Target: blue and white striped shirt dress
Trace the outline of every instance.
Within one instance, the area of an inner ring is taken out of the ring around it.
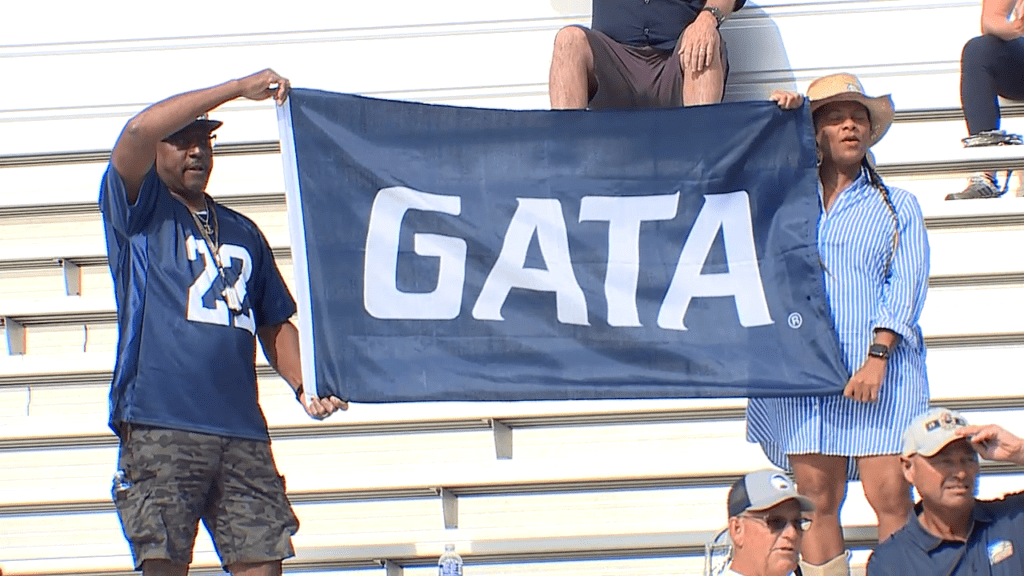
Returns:
[[[929,393],[925,364],[925,346],[918,322],[925,302],[929,267],[929,248],[921,210],[916,198],[905,190],[889,187],[899,226],[898,246],[893,254],[892,243],[896,225],[878,189],[870,184],[866,169],[859,178],[837,196],[830,210],[822,212],[818,227],[818,247],[824,268],[824,284],[846,366],[852,375],[864,362],[876,328],[890,329],[901,336],[890,356],[877,402],[863,403],[839,395],[812,397],[751,398],[747,410],[747,440],[760,443],[767,457],[780,468],[789,469],[787,454],[819,454],[851,457],[847,473],[852,480],[858,477],[854,457],[899,453],[902,432],[913,418],[928,409]]]

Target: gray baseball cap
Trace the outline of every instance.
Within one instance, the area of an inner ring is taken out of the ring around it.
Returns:
[[[791,499],[796,500],[799,504],[802,512],[811,512],[815,509],[813,503],[807,498],[798,494],[792,481],[783,471],[772,469],[765,469],[752,472],[747,474],[735,482],[730,490],[728,498],[728,507],[729,517],[737,516],[748,511],[763,511]]]
[[[926,457],[933,456],[949,444],[963,438],[955,434],[956,430],[968,425],[967,420],[957,411],[939,407],[931,409],[915,418],[903,433],[902,453],[906,458],[916,453]]]

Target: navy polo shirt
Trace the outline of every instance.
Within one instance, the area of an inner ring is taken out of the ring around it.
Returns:
[[[633,46],[650,46],[662,50],[674,50],[678,39],[684,28],[693,22],[707,0],[593,0],[592,29],[602,32],[617,42]],[[745,0],[735,0],[733,12],[744,6]]]
[[[1024,575],[1024,492],[1007,495],[1002,499],[990,501],[977,501],[972,511],[972,522],[967,542],[947,541],[933,535],[922,527],[917,516],[921,509],[919,503],[908,517],[908,523],[888,540],[877,547],[869,560],[867,571],[868,576],[933,576],[937,575],[946,576],[1020,576]]]

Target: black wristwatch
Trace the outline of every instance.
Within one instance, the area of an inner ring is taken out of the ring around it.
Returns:
[[[716,28],[719,28],[725,20],[725,16],[718,7],[710,6],[706,6],[701,9],[702,13],[704,11],[710,12],[716,20]]]
[[[873,357],[879,358],[883,360],[887,360],[890,355],[890,349],[887,345],[876,343],[874,343],[869,347],[868,356]]]

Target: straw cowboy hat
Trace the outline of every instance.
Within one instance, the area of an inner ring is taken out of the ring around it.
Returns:
[[[892,124],[894,117],[894,106],[890,95],[875,97],[869,97],[865,95],[862,85],[856,76],[846,73],[839,73],[817,79],[811,83],[807,90],[807,94],[813,114],[820,107],[832,102],[847,101],[857,102],[866,107],[869,112],[871,124],[870,138],[867,147],[873,146],[882,138]]]

